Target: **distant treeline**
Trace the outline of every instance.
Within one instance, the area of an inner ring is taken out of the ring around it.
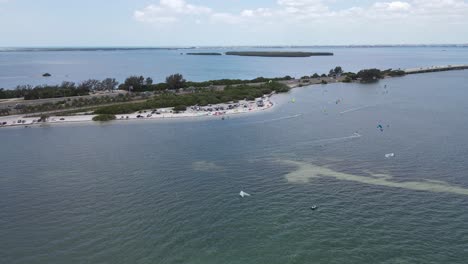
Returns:
[[[198,55],[213,56],[221,56],[222,54],[223,53],[207,52],[201,52],[199,53],[185,53],[188,55]]]
[[[383,71],[373,68],[375,69],[366,69],[362,70],[357,73],[348,72],[341,74],[347,77],[344,80],[344,82],[350,82],[354,80],[358,80],[362,83],[366,83],[373,82],[377,81],[386,77],[395,77],[402,76],[406,75],[405,71],[388,69]]]
[[[359,81],[363,83],[374,82],[372,81],[377,81],[386,77],[393,77],[402,76],[406,75],[405,71],[401,70],[397,70],[389,69],[381,71],[381,70],[373,68],[374,69],[363,69],[356,73],[352,72],[344,72],[341,66],[336,66],[335,68],[330,70],[328,74],[324,74],[320,75],[317,72],[310,76],[305,76],[301,77],[301,80],[306,80],[310,78],[336,77],[340,77],[344,76],[345,78],[341,81],[346,82]]]
[[[88,95],[91,90],[80,87],[81,88],[76,87],[74,83],[65,82],[60,85],[46,85],[33,87],[29,85],[23,85],[19,86],[14,90],[8,90],[0,89],[0,99],[15,98],[20,98],[24,97],[25,100],[30,100],[50,98],[57,98],[64,97],[77,96]]]
[[[112,78],[107,78],[101,81],[92,79],[84,81],[78,84],[71,82],[63,82],[59,85],[42,85],[38,86],[24,85],[17,86],[15,90],[8,90],[0,89],[0,99],[15,98],[19,98],[24,97],[25,100],[31,100],[51,98],[55,98],[79,96],[89,95],[90,91],[111,90],[116,89],[118,82]]]
[[[146,78],[143,76],[131,76],[126,79],[124,83],[119,86],[119,90],[125,90],[129,91],[138,92],[154,91],[159,92],[167,90],[173,90],[177,89],[194,87],[195,88],[203,88],[213,86],[220,86],[242,84],[256,83],[260,83],[272,81],[276,81],[289,80],[294,79],[290,76],[275,78],[268,78],[260,77],[250,80],[232,79],[210,80],[211,81],[198,82],[186,81],[181,74],[174,74],[166,77],[166,82],[162,83],[154,84],[151,78]]]
[[[25,100],[30,100],[52,98],[57,98],[78,96],[89,95],[91,91],[99,91],[119,89],[134,92],[161,92],[167,90],[172,90],[191,87],[200,88],[221,85],[232,85],[239,84],[258,83],[272,81],[289,80],[293,78],[288,76],[277,78],[269,78],[259,77],[251,80],[229,79],[214,80],[202,82],[194,82],[186,81],[179,73],[166,77],[166,82],[162,83],[154,84],[152,78],[140,76],[130,76],[120,85],[114,78],[107,78],[101,81],[93,79],[90,79],[77,84],[73,82],[63,82],[59,85],[42,85],[34,87],[30,85],[21,85],[13,90],[0,89],[0,99],[19,98],[24,97]]]
[[[232,86],[228,86],[223,90],[219,90],[202,89],[186,94],[165,93],[154,97],[145,102],[137,103],[130,103],[118,104],[110,106],[101,107],[94,112],[96,114],[108,114],[112,115],[133,113],[141,110],[171,107],[176,107],[176,109],[183,109],[188,106],[198,105],[203,106],[210,104],[224,103],[246,99],[249,100],[253,100],[266,94],[270,94],[274,91],[278,93],[287,92],[291,89],[287,85],[276,82],[270,82],[255,86],[244,85]]]
[[[241,52],[233,51],[229,51],[231,52],[226,52],[226,55],[245,56],[269,57],[301,57],[322,56],[333,56],[334,54],[330,52],[300,52],[272,51],[245,51]]]

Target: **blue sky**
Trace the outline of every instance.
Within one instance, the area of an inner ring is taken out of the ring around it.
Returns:
[[[398,1],[352,0],[112,0],[79,0],[68,1],[60,0],[0,0],[0,46],[175,46],[208,45],[335,45],[358,44],[419,44],[468,43],[468,2],[464,0],[402,0]]]

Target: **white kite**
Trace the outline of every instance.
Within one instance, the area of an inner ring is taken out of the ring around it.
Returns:
[[[251,195],[245,192],[241,191],[240,191],[239,195],[243,198],[247,196],[249,196]]]

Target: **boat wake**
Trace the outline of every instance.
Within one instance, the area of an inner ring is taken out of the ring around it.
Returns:
[[[354,139],[362,137],[362,135],[356,132],[357,133],[353,133],[351,136],[341,137],[332,138],[320,139],[316,140],[305,143],[303,144],[322,144],[338,142]]]
[[[261,124],[275,122],[285,120],[297,118],[303,115],[304,114],[297,114],[295,115],[287,116],[271,119],[264,120],[252,122],[243,123],[243,124],[250,125],[257,124]]]
[[[370,106],[366,106],[354,108],[350,109],[340,112],[340,114],[344,114],[353,112],[368,108],[373,107],[373,105],[368,105]]]

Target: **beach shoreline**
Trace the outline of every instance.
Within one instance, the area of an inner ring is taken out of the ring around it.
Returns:
[[[229,117],[252,114],[271,110],[278,104],[270,98],[275,94],[273,94],[250,101],[242,100],[237,103],[225,103],[213,105],[209,105],[204,107],[188,107],[186,111],[176,113],[170,108],[162,108],[155,110],[146,110],[128,114],[123,114],[117,115],[115,120],[103,122],[93,121],[93,117],[98,115],[81,114],[66,116],[49,116],[46,122],[40,122],[38,117],[23,117],[26,115],[15,115],[0,117],[0,128],[15,127],[36,127],[63,124],[86,123],[94,123],[99,124],[106,123],[136,121],[147,121],[151,120],[155,121],[164,120],[212,120],[216,119],[223,120]],[[239,105],[233,108],[229,110],[229,106]],[[208,111],[207,109],[213,110]]]

